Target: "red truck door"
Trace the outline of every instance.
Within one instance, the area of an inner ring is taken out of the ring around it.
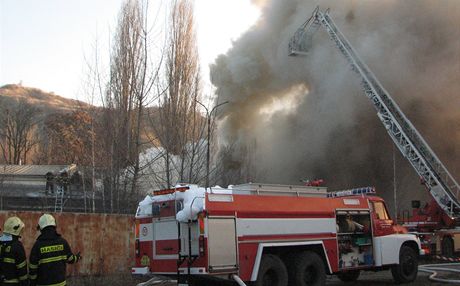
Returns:
[[[166,201],[166,202],[153,203],[153,209],[152,213],[154,218],[153,219],[153,239],[154,243],[153,254],[156,259],[177,259],[178,245],[177,236],[178,238],[177,228],[177,224],[175,219],[176,209],[176,201]]]
[[[393,221],[388,214],[386,207],[383,201],[370,201],[370,206],[372,210],[373,226],[374,236],[382,236],[389,235],[394,233],[393,225]]]

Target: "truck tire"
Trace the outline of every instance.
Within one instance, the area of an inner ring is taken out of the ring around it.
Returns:
[[[418,258],[417,254],[414,249],[408,246],[402,245],[399,256],[399,264],[391,266],[391,270],[394,281],[399,284],[402,283],[408,283],[413,281],[416,279],[418,271]]]
[[[453,257],[454,255],[454,245],[453,241],[451,237],[444,237],[441,244],[441,252],[443,256],[448,257]]]
[[[316,252],[310,251],[306,251],[295,255],[294,260],[289,270],[289,285],[296,286],[320,286],[325,285],[326,281],[326,272],[323,260]]]
[[[350,270],[352,271],[348,271],[340,272],[337,276],[341,281],[346,282],[352,282],[356,281],[359,277],[360,275],[360,271],[358,270]]]
[[[288,275],[286,267],[283,262],[278,256],[270,254],[265,254],[262,258],[259,269],[258,274],[257,280],[254,286],[287,286],[288,282]]]

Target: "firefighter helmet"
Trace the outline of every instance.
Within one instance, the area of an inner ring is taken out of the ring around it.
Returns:
[[[20,236],[20,234],[24,227],[25,226],[21,219],[15,216],[14,216],[7,219],[4,224],[4,231],[2,232],[9,234],[17,236]]]
[[[38,225],[39,229],[42,230],[46,227],[51,226],[56,226],[56,222],[53,216],[49,214],[44,214],[39,218]]]

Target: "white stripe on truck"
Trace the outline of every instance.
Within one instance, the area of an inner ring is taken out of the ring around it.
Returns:
[[[336,233],[336,222],[334,218],[311,218],[307,219],[303,218],[297,219],[275,218],[240,218],[236,220],[238,236],[270,235],[286,235],[307,234]]]

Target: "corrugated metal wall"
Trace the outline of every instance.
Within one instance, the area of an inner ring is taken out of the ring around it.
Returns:
[[[80,251],[83,258],[77,265],[70,265],[67,273],[73,275],[86,274],[96,275],[118,273],[130,273],[130,269],[134,264],[134,216],[124,215],[92,214],[70,213],[62,213],[58,214],[50,213],[56,218],[58,231],[69,243],[74,253]],[[39,232],[36,228],[38,220],[42,213],[38,212],[10,212],[2,211],[0,214],[0,226],[3,230],[3,224],[8,217],[15,215],[21,218],[25,224],[25,228],[22,234],[22,240],[28,256],[35,240],[38,236]]]

